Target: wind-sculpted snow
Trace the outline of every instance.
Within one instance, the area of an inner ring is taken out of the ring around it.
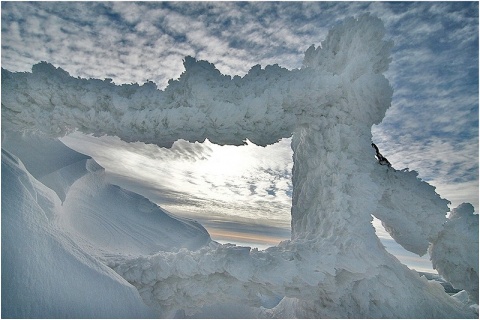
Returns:
[[[433,266],[440,274],[456,288],[463,289],[468,292],[472,300],[478,304],[479,294],[479,283],[478,279],[479,269],[479,216],[474,214],[474,209],[472,205],[468,203],[463,203],[451,212],[443,230],[439,233],[437,238],[429,249]]]
[[[190,220],[172,217],[146,198],[106,182],[104,169],[90,159],[86,166],[90,172],[81,177],[71,186],[67,197],[63,204],[63,214],[59,217],[57,222],[64,229],[74,234],[76,238],[94,249],[91,253],[100,257],[117,255],[128,256],[134,256],[150,254],[160,251],[174,251],[180,248],[197,249],[211,241],[209,234],[199,223]],[[166,230],[176,230],[170,233]]]
[[[104,264],[103,260],[151,253],[160,250],[173,251],[183,247],[193,250],[211,242],[209,235],[203,227],[192,221],[175,219],[144,197],[108,184],[104,178],[104,170],[93,159],[69,149],[56,139],[8,132],[4,136],[2,147],[2,318],[153,318],[156,314],[146,306],[134,288]],[[28,163],[24,165],[19,159],[4,148],[24,156]],[[55,188],[49,190],[46,184]]]
[[[78,79],[70,77],[66,72],[47,63],[41,63],[34,66],[31,73],[13,74],[2,69],[2,126],[6,129],[43,131],[55,137],[60,137],[76,129],[86,133],[93,133],[97,135],[115,135],[126,141],[142,141],[170,147],[173,142],[179,139],[191,141],[203,141],[207,138],[213,143],[241,145],[247,139],[259,145],[271,144],[282,138],[291,136],[295,119],[293,115],[285,112],[284,107],[291,106],[295,98],[282,94],[282,90],[293,91],[301,78],[298,72],[290,72],[277,66],[270,66],[263,70],[258,66],[252,68],[245,78],[224,76],[207,61],[196,61],[190,57],[186,57],[184,63],[186,70],[178,81],[171,81],[165,91],[159,91],[153,83],[116,86],[109,81]],[[318,75],[310,87],[312,93],[319,90],[312,90],[331,78]],[[323,90],[310,99],[321,98]]]
[[[430,318],[465,317],[474,315],[461,310],[461,305],[446,295],[441,285],[432,281],[428,281],[400,264],[391,256],[384,256],[379,247],[372,247],[369,253],[357,252],[348,256],[342,255],[337,248],[326,245],[319,252],[315,252],[307,245],[287,241],[278,246],[261,251],[247,247],[212,244],[197,251],[183,250],[177,253],[162,252],[155,255],[110,264],[112,268],[137,287],[144,301],[157,309],[161,317],[172,318],[178,310],[183,310],[187,317],[193,316],[204,306],[211,304],[239,304],[259,318],[357,318],[361,317],[382,318],[407,317]],[[407,290],[404,283],[410,284]]]
[[[447,210],[446,203],[425,183],[418,180],[415,173],[381,166],[375,161],[371,146],[371,126],[381,122],[391,102],[392,89],[382,73],[387,70],[392,43],[383,39],[385,31],[380,19],[365,15],[356,19],[350,18],[333,28],[319,48],[311,47],[306,51],[303,69],[290,71],[277,66],[253,67],[244,78],[224,76],[211,64],[188,57],[184,60],[185,71],[178,80],[171,80],[164,91],[157,90],[154,84],[117,86],[108,81],[76,79],[46,63],[35,65],[31,73],[12,73],[2,69],[2,130],[25,131],[40,131],[57,138],[74,130],[101,135],[115,135],[126,141],[142,141],[168,147],[178,139],[201,141],[207,138],[214,143],[240,145],[247,139],[259,145],[271,144],[282,138],[292,136],[293,159],[292,239],[265,251],[226,245],[209,245],[196,251],[160,252],[153,255],[109,261],[110,266],[137,288],[146,303],[156,308],[162,316],[172,316],[183,309],[189,316],[211,303],[241,303],[255,309],[258,316],[273,317],[476,317],[473,313],[451,298],[440,287],[421,279],[384,250],[371,224],[372,214],[383,220],[389,232],[408,250],[422,254],[441,228]]]
[[[362,68],[354,71],[355,79],[351,79],[350,69],[357,65],[356,61],[350,61],[336,51],[343,48],[335,45],[324,50],[315,50],[313,46],[308,50],[310,59],[306,59],[307,68],[289,71],[274,64],[263,69],[258,65],[253,67],[244,78],[222,75],[212,64],[186,57],[184,63],[185,71],[178,80],[171,80],[165,91],[157,90],[154,83],[149,82],[141,86],[135,84],[117,86],[109,81],[79,79],[71,77],[67,72],[44,62],[33,66],[32,73],[12,73],[2,68],[2,128],[8,129],[42,131],[56,137],[60,137],[76,129],[86,133],[115,135],[126,141],[142,141],[169,147],[175,140],[202,141],[208,138],[212,143],[241,145],[247,139],[258,145],[266,145],[292,135],[294,128],[305,122],[310,124],[312,115],[330,117],[329,113],[335,109],[339,101],[346,98],[346,93],[354,96],[349,97],[370,106],[367,110],[358,109],[355,113],[358,122],[366,115],[373,116],[377,123],[381,121],[391,93],[388,83],[382,75],[372,72],[387,68],[382,53],[387,52],[391,44],[379,40],[383,37],[383,31],[375,33],[371,31],[381,24],[380,20],[363,17],[374,23],[362,23],[355,33],[360,39],[349,44],[349,51],[369,53],[368,57],[380,57],[381,63],[375,58],[371,61],[358,54]],[[313,58],[326,55],[338,62],[325,70],[321,69],[322,65]],[[344,30],[340,29],[329,36],[327,43],[337,43]],[[362,81],[355,81],[355,91],[344,88],[360,77]],[[377,42],[369,42],[373,34]],[[352,19],[348,23],[352,25],[357,23]]]
[[[403,246],[407,250],[422,256],[426,253],[430,243],[435,239],[446,221],[445,213],[449,210],[448,207],[449,201],[441,198],[435,192],[435,188],[427,183],[417,178],[418,173],[407,169],[400,171],[392,170],[385,167],[378,166],[372,174],[376,181],[382,188],[382,195],[377,207],[373,213],[376,217],[382,221],[382,224],[396,242]]]
[[[18,132],[11,131],[7,132],[3,132],[2,143],[2,148],[14,154],[21,159],[29,173],[46,186],[56,192],[62,202],[64,201],[69,188],[75,181],[86,173],[86,161],[91,157],[73,151],[67,147],[57,139],[53,139],[39,135],[29,134],[21,134]]]
[[[2,318],[150,318],[156,314],[144,304],[134,288],[110,269],[91,256],[55,227],[54,220],[61,210],[60,201],[54,192],[40,183],[26,171],[25,167],[18,158],[2,149],[2,213],[1,217],[2,227],[2,277],[1,314]]]
[[[76,239],[82,239],[83,245],[91,254],[102,257],[106,255],[111,256],[119,252],[125,256],[134,256],[153,253],[161,250],[168,251],[183,248],[195,250],[211,241],[207,231],[199,224],[191,220],[172,217],[146,198],[108,183],[105,176],[105,170],[89,157],[74,151],[62,144],[59,140],[37,135],[20,135],[15,132],[6,132],[2,144],[3,148],[27,159],[25,165],[35,178],[57,193],[62,202],[61,213],[55,218],[56,222],[62,229],[74,234]],[[176,230],[170,233],[165,230]],[[28,150],[35,152],[28,154]]]

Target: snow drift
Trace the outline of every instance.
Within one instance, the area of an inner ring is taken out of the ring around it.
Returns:
[[[468,292],[472,301],[478,302],[479,287],[478,276],[479,269],[478,265],[479,259],[479,253],[478,246],[479,238],[478,231],[479,221],[479,216],[473,214],[474,210],[473,206],[468,203],[464,203],[452,210],[446,223],[443,230],[439,233],[437,238],[429,249],[433,266],[441,274],[457,289],[463,289]]]
[[[102,168],[91,159],[66,147],[58,140],[36,135],[20,135],[14,132],[4,133],[2,153],[2,318],[151,318],[157,315],[144,304],[137,291],[103,262],[107,257],[112,261],[120,251],[122,257],[184,247],[195,249],[211,241],[208,234],[201,226],[191,221],[180,221],[170,216],[146,199],[105,182]],[[26,166],[20,160],[4,149],[11,150],[25,158]]]
[[[151,245],[153,235],[147,231],[144,238],[128,237],[138,232],[124,227],[133,217],[119,208],[115,214],[100,215],[93,208],[101,208],[103,202],[137,197],[101,183],[101,171],[89,160],[85,163],[90,173],[78,179],[70,179],[64,196],[64,214],[58,219],[58,226],[94,257],[100,258],[137,289],[146,304],[156,309],[161,316],[196,315],[212,304],[241,304],[249,307],[248,314],[260,317],[428,317],[476,317],[474,313],[446,294],[441,287],[420,277],[384,250],[371,224],[372,214],[381,219],[392,236],[409,251],[423,254],[442,228],[448,208],[432,187],[417,178],[416,173],[379,166],[371,152],[371,126],[381,122],[391,101],[392,89],[383,74],[388,67],[391,42],[384,40],[384,27],[379,19],[366,15],[356,19],[350,18],[332,29],[320,47],[306,50],[303,69],[289,71],[277,66],[253,67],[244,78],[224,76],[211,64],[188,57],[184,60],[185,71],[178,80],[172,80],[164,91],[157,90],[154,84],[117,86],[109,81],[78,79],[46,63],[35,65],[30,73],[12,73],[2,69],[2,131],[38,131],[53,137],[60,137],[74,130],[101,135],[115,135],[126,141],[142,141],[168,147],[176,140],[201,141],[207,138],[214,143],[240,145],[247,139],[259,145],[266,145],[292,135],[292,148],[294,152],[292,211],[292,239],[264,251],[212,243],[197,224],[180,223],[174,227],[197,230],[181,239],[204,239],[197,247],[187,241],[187,248],[168,252],[160,245]],[[147,210],[137,210],[134,219],[145,221],[153,217],[147,204]],[[110,240],[96,235],[117,230],[121,235]],[[105,222],[101,229],[95,230],[96,220]],[[109,227],[115,221],[123,227]],[[139,221],[139,229],[146,225]]]
[[[53,191],[47,188],[32,177],[16,157],[2,150],[2,318],[26,318],[30,317],[43,318],[125,318],[151,318],[155,314],[143,304],[137,291],[124,280],[105,265],[94,259],[69,238],[54,227],[54,219],[60,206],[60,201]]]

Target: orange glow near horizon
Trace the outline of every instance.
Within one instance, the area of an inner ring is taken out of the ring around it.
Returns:
[[[218,241],[230,241],[234,242],[236,241],[264,245],[269,245],[273,246],[278,245],[281,241],[288,240],[288,238],[278,237],[259,234],[242,232],[240,231],[230,231],[216,228],[206,227],[212,239]]]

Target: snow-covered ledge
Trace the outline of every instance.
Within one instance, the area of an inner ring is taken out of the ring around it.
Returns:
[[[319,48],[310,47],[306,52],[303,69],[289,71],[276,65],[264,67],[254,66],[244,78],[222,75],[212,64],[187,57],[184,62],[185,71],[178,80],[171,80],[164,91],[157,90],[154,83],[115,86],[110,80],[77,79],[47,63],[36,64],[31,73],[12,73],[2,69],[2,130],[38,130],[58,138],[75,130],[98,135],[115,135],[126,141],[141,141],[168,147],[176,140],[203,141],[208,138],[213,143],[240,145],[247,139],[259,145],[268,145],[293,134],[292,147],[294,154],[292,216],[292,239],[264,251],[228,245],[213,245],[193,252],[185,250],[175,253],[160,252],[154,255],[112,263],[111,267],[136,287],[146,303],[157,308],[163,316],[173,316],[179,308],[191,315],[207,303],[240,301],[249,306],[272,305],[272,309],[259,309],[259,316],[288,317],[413,317],[417,318],[472,317],[459,303],[445,294],[441,286],[430,283],[413,272],[385,251],[371,225],[372,214],[383,220],[399,243],[413,252],[423,255],[444,224],[448,201],[441,199],[429,185],[417,179],[414,173],[379,166],[373,157],[371,146],[371,126],[381,122],[391,102],[392,89],[383,74],[387,70],[392,42],[384,40],[385,30],[380,19],[364,14],[357,19],[350,18],[332,29]],[[393,186],[385,182],[392,178],[400,181]],[[416,233],[414,238],[404,236],[408,232]],[[398,194],[404,202],[393,201]],[[410,220],[430,223],[406,223]]]

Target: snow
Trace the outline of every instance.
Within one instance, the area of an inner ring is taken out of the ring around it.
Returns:
[[[205,229],[193,221],[181,221],[170,216],[145,198],[104,182],[104,170],[91,159],[66,147],[59,140],[35,135],[20,135],[12,131],[4,134],[2,148],[2,317],[91,318],[151,318],[157,315],[144,304],[136,290],[103,262],[106,258],[113,260],[119,252],[124,256],[144,254],[183,247],[193,249],[211,241]],[[12,149],[25,156],[27,166],[5,149]],[[48,183],[59,188],[55,189],[46,188]],[[34,172],[38,179],[28,172]],[[38,180],[47,181],[44,185]],[[63,205],[59,195],[63,196]]]
[[[2,317],[7,318],[136,318],[150,318],[155,315],[142,301],[137,291],[117,274],[98,261],[94,259],[54,226],[54,220],[60,206],[60,201],[53,191],[47,188],[30,175],[20,161],[8,152],[2,151],[2,294]]]
[[[66,72],[47,63],[36,64],[30,73],[13,73],[2,69],[2,149],[2,200],[2,317],[151,317],[153,309],[161,317],[223,316],[226,308],[236,311],[230,316],[247,317],[353,318],[363,317],[386,318],[478,318],[476,311],[446,293],[441,285],[418,275],[384,250],[371,223],[372,214],[382,220],[387,231],[406,249],[422,255],[433,241],[432,259],[439,271],[470,293],[476,290],[468,285],[478,280],[478,263],[475,273],[462,271],[472,267],[468,251],[478,249],[478,241],[466,241],[458,235],[460,228],[478,231],[478,215],[475,226],[464,209],[453,211],[449,221],[445,224],[448,201],[440,198],[433,187],[418,179],[416,172],[380,166],[371,151],[371,126],[381,122],[391,102],[392,89],[382,73],[387,70],[392,42],[383,40],[385,32],[381,20],[365,14],[357,19],[350,18],[333,28],[319,48],[311,47],[306,51],[303,69],[290,71],[276,66],[254,66],[244,78],[223,76],[212,64],[189,57],[184,60],[185,71],[178,80],[172,80],[164,91],[157,90],[153,83],[116,86],[108,80],[73,78]],[[115,135],[128,142],[141,141],[169,147],[178,139],[240,145],[247,140],[265,146],[292,135],[292,148],[294,152],[292,214],[292,239],[265,250],[213,242],[204,228],[194,221],[173,217],[144,197],[106,183],[104,170],[94,160],[68,149],[55,139],[75,130],[100,135]],[[460,269],[447,265],[452,260]],[[447,250],[447,244],[452,244],[455,250]]]
[[[29,173],[33,175],[36,179],[47,187],[53,190],[63,202],[71,184],[86,173],[85,162],[89,157],[80,153],[74,152],[58,141],[43,136],[31,134],[29,135],[23,135],[16,132],[5,133],[3,130],[2,148],[13,153],[21,159]]]
[[[381,166],[377,166],[372,174],[377,184],[381,186],[383,191],[381,197],[373,214],[379,219],[382,220],[382,224],[395,241],[407,250],[422,256],[427,252],[429,245],[437,236],[446,221],[445,213],[449,211],[448,207],[449,201],[441,198],[435,193],[435,188],[427,183],[417,178],[418,174],[417,172],[406,169],[399,171],[391,170]]]
[[[457,289],[463,289],[469,294],[470,298],[478,304],[479,286],[478,278],[479,268],[479,252],[478,248],[479,236],[478,232],[479,220],[479,216],[474,214],[474,209],[472,205],[468,203],[463,203],[451,211],[447,222],[430,248],[430,253],[433,266],[439,273]]]

